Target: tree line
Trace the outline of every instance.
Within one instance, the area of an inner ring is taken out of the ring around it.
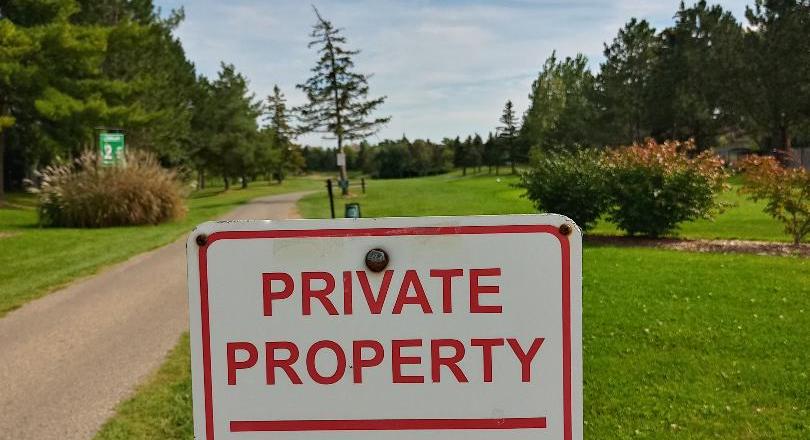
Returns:
[[[509,159],[514,156],[518,146],[518,122],[512,102],[507,101],[495,133],[490,132],[485,141],[479,134],[469,135],[463,140],[458,136],[454,138],[444,138],[439,144],[427,139],[410,140],[405,136],[396,140],[386,139],[373,146],[364,141],[344,149],[347,168],[378,178],[397,178],[418,177],[448,172],[455,168],[461,169],[463,175],[467,175],[468,169],[480,173],[485,166],[489,173],[499,174],[501,168],[509,164],[514,174],[515,161]],[[328,149],[304,147],[302,153],[305,159],[307,169],[313,171],[331,171],[335,168],[337,149]]]
[[[744,23],[720,6],[699,1],[689,6],[682,2],[674,16],[674,24],[658,31],[645,20],[631,18],[604,47],[604,59],[596,72],[589,68],[589,61],[583,54],[562,58],[553,53],[546,59],[531,87],[528,110],[520,117],[516,115],[511,101],[506,101],[498,128],[484,140],[477,134],[464,138],[446,138],[439,144],[425,143],[448,152],[451,164],[465,172],[486,167],[490,171],[528,161],[530,150],[572,150],[581,148],[627,145],[651,138],[660,141],[693,139],[698,151],[714,147],[744,147],[785,156],[793,147],[810,147],[810,2],[794,0],[758,0],[746,9]],[[417,172],[408,167],[407,138],[397,141],[385,140],[380,146],[400,145],[401,160],[373,160],[367,172],[383,177],[408,177],[444,167],[438,162]],[[366,148],[374,158],[378,147]]]
[[[604,45],[604,60],[595,74],[588,69],[588,60],[582,54],[560,60],[554,53],[547,59],[532,86],[529,109],[524,116],[519,138],[518,160],[524,160],[529,148],[536,146],[546,149],[630,144],[647,138],[685,140],[693,138],[699,150],[726,145],[747,145],[764,150],[788,151],[795,146],[807,146],[810,141],[810,43],[810,2],[803,0],[758,0],[746,9],[744,24],[720,6],[699,1],[690,6],[681,3],[672,26],[657,31],[647,21],[631,18],[619,31],[615,38]]]

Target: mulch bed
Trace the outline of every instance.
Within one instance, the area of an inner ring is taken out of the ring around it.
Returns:
[[[640,237],[598,235],[585,235],[585,243],[589,244],[634,247],[647,247],[697,252],[734,253],[744,253],[760,255],[810,257],[810,244],[802,244],[798,246],[787,243],[744,240],[719,240],[664,238],[657,239]]]

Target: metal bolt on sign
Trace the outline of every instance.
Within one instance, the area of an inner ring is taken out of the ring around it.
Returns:
[[[387,265],[389,261],[389,257],[387,253],[383,249],[375,248],[368,251],[366,255],[365,260],[366,265],[371,271],[375,272],[379,272],[383,270]]]
[[[207,235],[205,234],[200,234],[195,238],[195,242],[201,247],[205,245],[207,241]]]
[[[572,227],[568,224],[564,223],[559,226],[559,231],[562,235],[566,236],[570,235],[573,231]]]

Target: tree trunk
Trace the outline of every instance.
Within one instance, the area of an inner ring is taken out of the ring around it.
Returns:
[[[499,165],[496,164],[495,167],[495,173],[497,177],[499,174]]]
[[[466,176],[467,172],[467,170],[466,165],[464,168],[463,166],[463,171],[462,175],[465,176]]]
[[[248,177],[244,175],[242,177],[241,187],[242,189],[246,189],[248,186]]]
[[[784,152],[786,157],[792,158],[792,143],[790,133],[788,127],[783,125],[779,130],[780,140],[780,147]]]
[[[205,189],[205,177],[204,170],[199,168],[198,173],[198,189],[203,190],[201,189]]]
[[[516,174],[516,168],[514,158],[511,162],[511,172],[512,174]]]
[[[224,183],[224,188],[227,192],[228,188],[229,190],[230,184],[229,180],[227,176],[225,176],[223,177]]]
[[[340,168],[341,192],[342,195],[345,196],[349,194],[347,181],[348,181],[346,164],[346,160],[345,155],[343,162]],[[338,141],[338,154],[344,154],[344,151],[342,143],[342,135],[338,135],[337,139]],[[338,121],[340,121],[340,116],[338,112]]]

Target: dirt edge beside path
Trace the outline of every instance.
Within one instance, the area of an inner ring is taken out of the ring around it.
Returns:
[[[652,238],[624,236],[596,235],[585,234],[584,240],[586,244],[618,246],[625,247],[645,247],[695,252],[730,253],[739,253],[775,256],[789,256],[810,257],[810,244],[805,243],[798,246],[783,242],[775,242],[731,239],[715,240],[704,239]]]

